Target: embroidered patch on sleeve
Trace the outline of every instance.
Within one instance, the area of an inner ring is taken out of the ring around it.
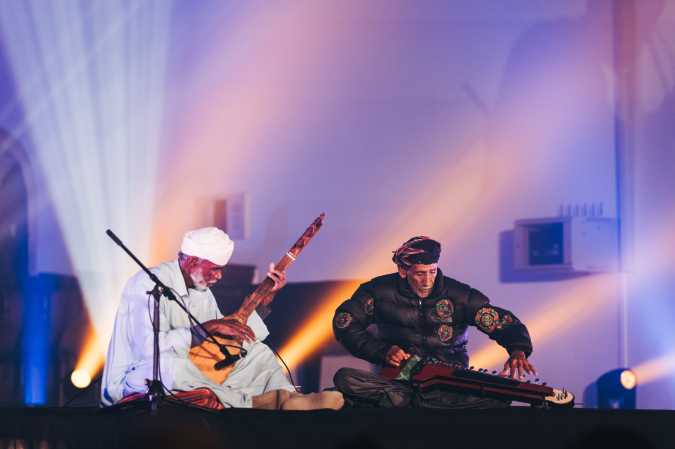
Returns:
[[[335,323],[336,327],[340,329],[344,329],[348,327],[352,322],[353,318],[351,314],[347,312],[341,312],[336,315],[335,319]]]
[[[364,300],[364,310],[367,315],[372,315],[374,311],[374,299],[370,297]]]
[[[446,324],[441,324],[437,329],[437,334],[439,338],[440,341],[444,343],[449,341],[452,337],[453,335],[453,331],[452,327]]]
[[[477,311],[475,318],[476,325],[482,330],[488,334],[493,332],[499,326],[500,328],[500,318],[498,313],[495,309],[488,307],[483,307]]]

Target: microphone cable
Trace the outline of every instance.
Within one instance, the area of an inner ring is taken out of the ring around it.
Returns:
[[[286,363],[277,350],[270,345],[267,346],[272,350],[275,355],[281,362],[285,368],[288,373],[291,383],[294,389],[297,393],[301,393],[298,389],[298,387],[295,382],[291,371]]]

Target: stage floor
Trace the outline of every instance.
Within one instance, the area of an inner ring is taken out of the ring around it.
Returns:
[[[615,411],[584,409],[552,409],[546,410],[523,407],[497,410],[463,411],[407,409],[403,410],[355,409],[337,411],[289,412],[231,409],[216,413],[165,403],[153,416],[147,408],[120,410],[89,408],[0,408],[0,447],[5,448],[212,448],[341,448],[472,448],[490,448],[497,449],[520,448],[675,448],[675,411]]]

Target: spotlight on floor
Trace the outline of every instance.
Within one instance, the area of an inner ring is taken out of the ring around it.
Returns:
[[[81,369],[77,369],[72,372],[71,377],[71,381],[74,386],[80,389],[85,389],[90,385],[91,381],[91,377],[89,373],[85,370]]]
[[[605,409],[636,409],[636,401],[637,378],[634,372],[629,369],[624,368],[620,368],[608,372],[599,377],[597,381],[598,404],[598,408]]]

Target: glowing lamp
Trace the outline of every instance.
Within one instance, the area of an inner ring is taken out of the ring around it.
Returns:
[[[621,372],[620,376],[620,380],[621,384],[625,389],[630,390],[634,389],[637,384],[637,378],[634,372],[630,370],[626,369]]]
[[[598,408],[607,409],[636,409],[636,402],[637,378],[634,372],[629,369],[624,368],[620,368],[608,372],[599,377],[597,381],[598,403]]]
[[[91,377],[89,373],[85,370],[81,369],[77,369],[72,372],[71,377],[71,381],[74,386],[80,389],[86,388],[90,385],[91,381]]]

